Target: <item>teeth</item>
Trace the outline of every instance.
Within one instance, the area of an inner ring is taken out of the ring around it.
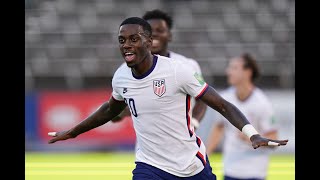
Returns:
[[[125,55],[133,55],[133,53],[125,53]]]

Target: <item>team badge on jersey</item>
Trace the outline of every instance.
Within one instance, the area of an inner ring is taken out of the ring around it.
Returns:
[[[159,80],[153,80],[153,89],[155,94],[160,97],[166,92],[165,81],[166,80],[163,79]]]

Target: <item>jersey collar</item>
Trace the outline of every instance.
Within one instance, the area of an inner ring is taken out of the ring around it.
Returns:
[[[148,71],[143,74],[138,76],[136,75],[132,72],[133,77],[137,79],[142,79],[148,76],[154,69],[157,63],[157,61],[158,57],[154,55],[153,56],[153,62],[152,66]]]

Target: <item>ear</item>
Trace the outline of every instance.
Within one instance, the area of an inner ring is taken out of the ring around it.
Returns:
[[[146,37],[146,45],[149,50],[152,46],[153,38],[152,37],[148,37],[147,39]]]

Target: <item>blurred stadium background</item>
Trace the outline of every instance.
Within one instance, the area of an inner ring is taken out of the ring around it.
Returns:
[[[271,99],[276,112],[277,122],[280,129],[280,138],[287,138],[291,141],[287,146],[276,150],[272,158],[268,180],[283,179],[294,179],[295,129],[295,0],[289,0],[194,0],[80,0],[25,0],[25,141],[26,163],[26,179],[31,180],[56,178],[63,179],[88,179],[92,176],[103,179],[130,179],[134,163],[133,155],[135,136],[130,118],[119,123],[115,124],[110,123],[80,136],[76,139],[51,145],[47,145],[47,131],[66,130],[79,122],[95,110],[99,105],[110,97],[112,76],[117,68],[123,61],[118,49],[117,34],[118,26],[127,16],[142,16],[146,11],[158,8],[167,12],[172,15],[174,22],[173,31],[173,42],[169,45],[170,49],[189,57],[196,59],[200,64],[205,80],[219,91],[227,87],[224,70],[230,57],[246,52],[252,53],[257,59],[262,70],[262,77],[258,83]],[[197,133],[205,142],[217,112],[208,109]],[[213,167],[217,170],[217,175],[221,177],[221,155],[217,153],[209,157],[216,163]],[[115,161],[118,156],[121,161]],[[86,171],[85,167],[90,169]]]

